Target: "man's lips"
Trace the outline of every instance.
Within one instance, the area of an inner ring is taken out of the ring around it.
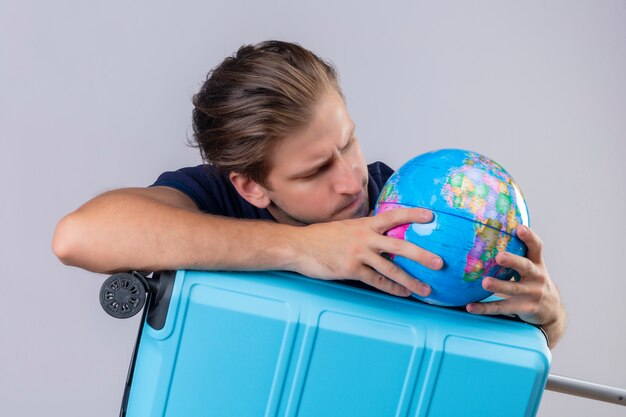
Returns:
[[[343,211],[351,209],[358,207],[362,204],[364,198],[364,194],[362,191],[357,194],[355,198],[339,211]]]

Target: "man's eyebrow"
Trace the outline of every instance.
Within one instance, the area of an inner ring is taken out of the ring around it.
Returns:
[[[294,174],[289,176],[288,178],[291,179],[295,179],[304,178],[312,174],[313,174],[320,169],[330,163],[334,156],[331,156],[331,157],[324,159],[312,166],[303,171]]]

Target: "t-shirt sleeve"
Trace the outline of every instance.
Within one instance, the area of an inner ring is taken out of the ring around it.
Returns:
[[[374,208],[377,199],[388,178],[394,173],[394,170],[384,163],[378,161],[368,165],[369,180],[368,185],[368,190],[370,206],[370,210]]]
[[[163,186],[170,187],[182,192],[191,198],[200,210],[206,213],[230,217],[259,219],[260,218],[269,218],[265,210],[260,210],[249,203],[240,196],[226,175],[219,172],[213,167],[205,165],[199,165],[195,167],[189,167],[163,173],[157,179],[152,186]]]

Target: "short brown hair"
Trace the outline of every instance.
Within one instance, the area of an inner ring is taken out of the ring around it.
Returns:
[[[320,97],[329,87],[333,87],[341,94],[336,71],[332,65],[298,44],[272,40],[252,45],[243,45],[233,57],[228,57],[210,72],[200,90],[193,98],[193,128],[196,144],[206,162],[226,172],[236,171],[265,186],[270,167],[269,154],[276,141],[306,126],[312,119],[313,107]]]

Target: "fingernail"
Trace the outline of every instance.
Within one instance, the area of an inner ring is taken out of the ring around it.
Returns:
[[[434,219],[434,214],[430,211],[422,211],[420,216],[421,218],[422,223],[429,223],[433,221]]]
[[[436,257],[431,260],[431,264],[434,269],[440,269],[443,265],[443,261],[440,257]]]
[[[489,286],[490,287],[492,283],[491,277],[485,277],[483,280],[482,285],[485,290],[490,290]]]
[[[420,295],[425,297],[429,295],[430,295],[431,291],[431,287],[425,284],[423,284],[421,288],[421,292],[419,293]]]
[[[521,233],[523,235],[527,233],[528,232],[528,228],[526,226],[522,225],[519,225],[517,229],[517,233],[519,234]]]

